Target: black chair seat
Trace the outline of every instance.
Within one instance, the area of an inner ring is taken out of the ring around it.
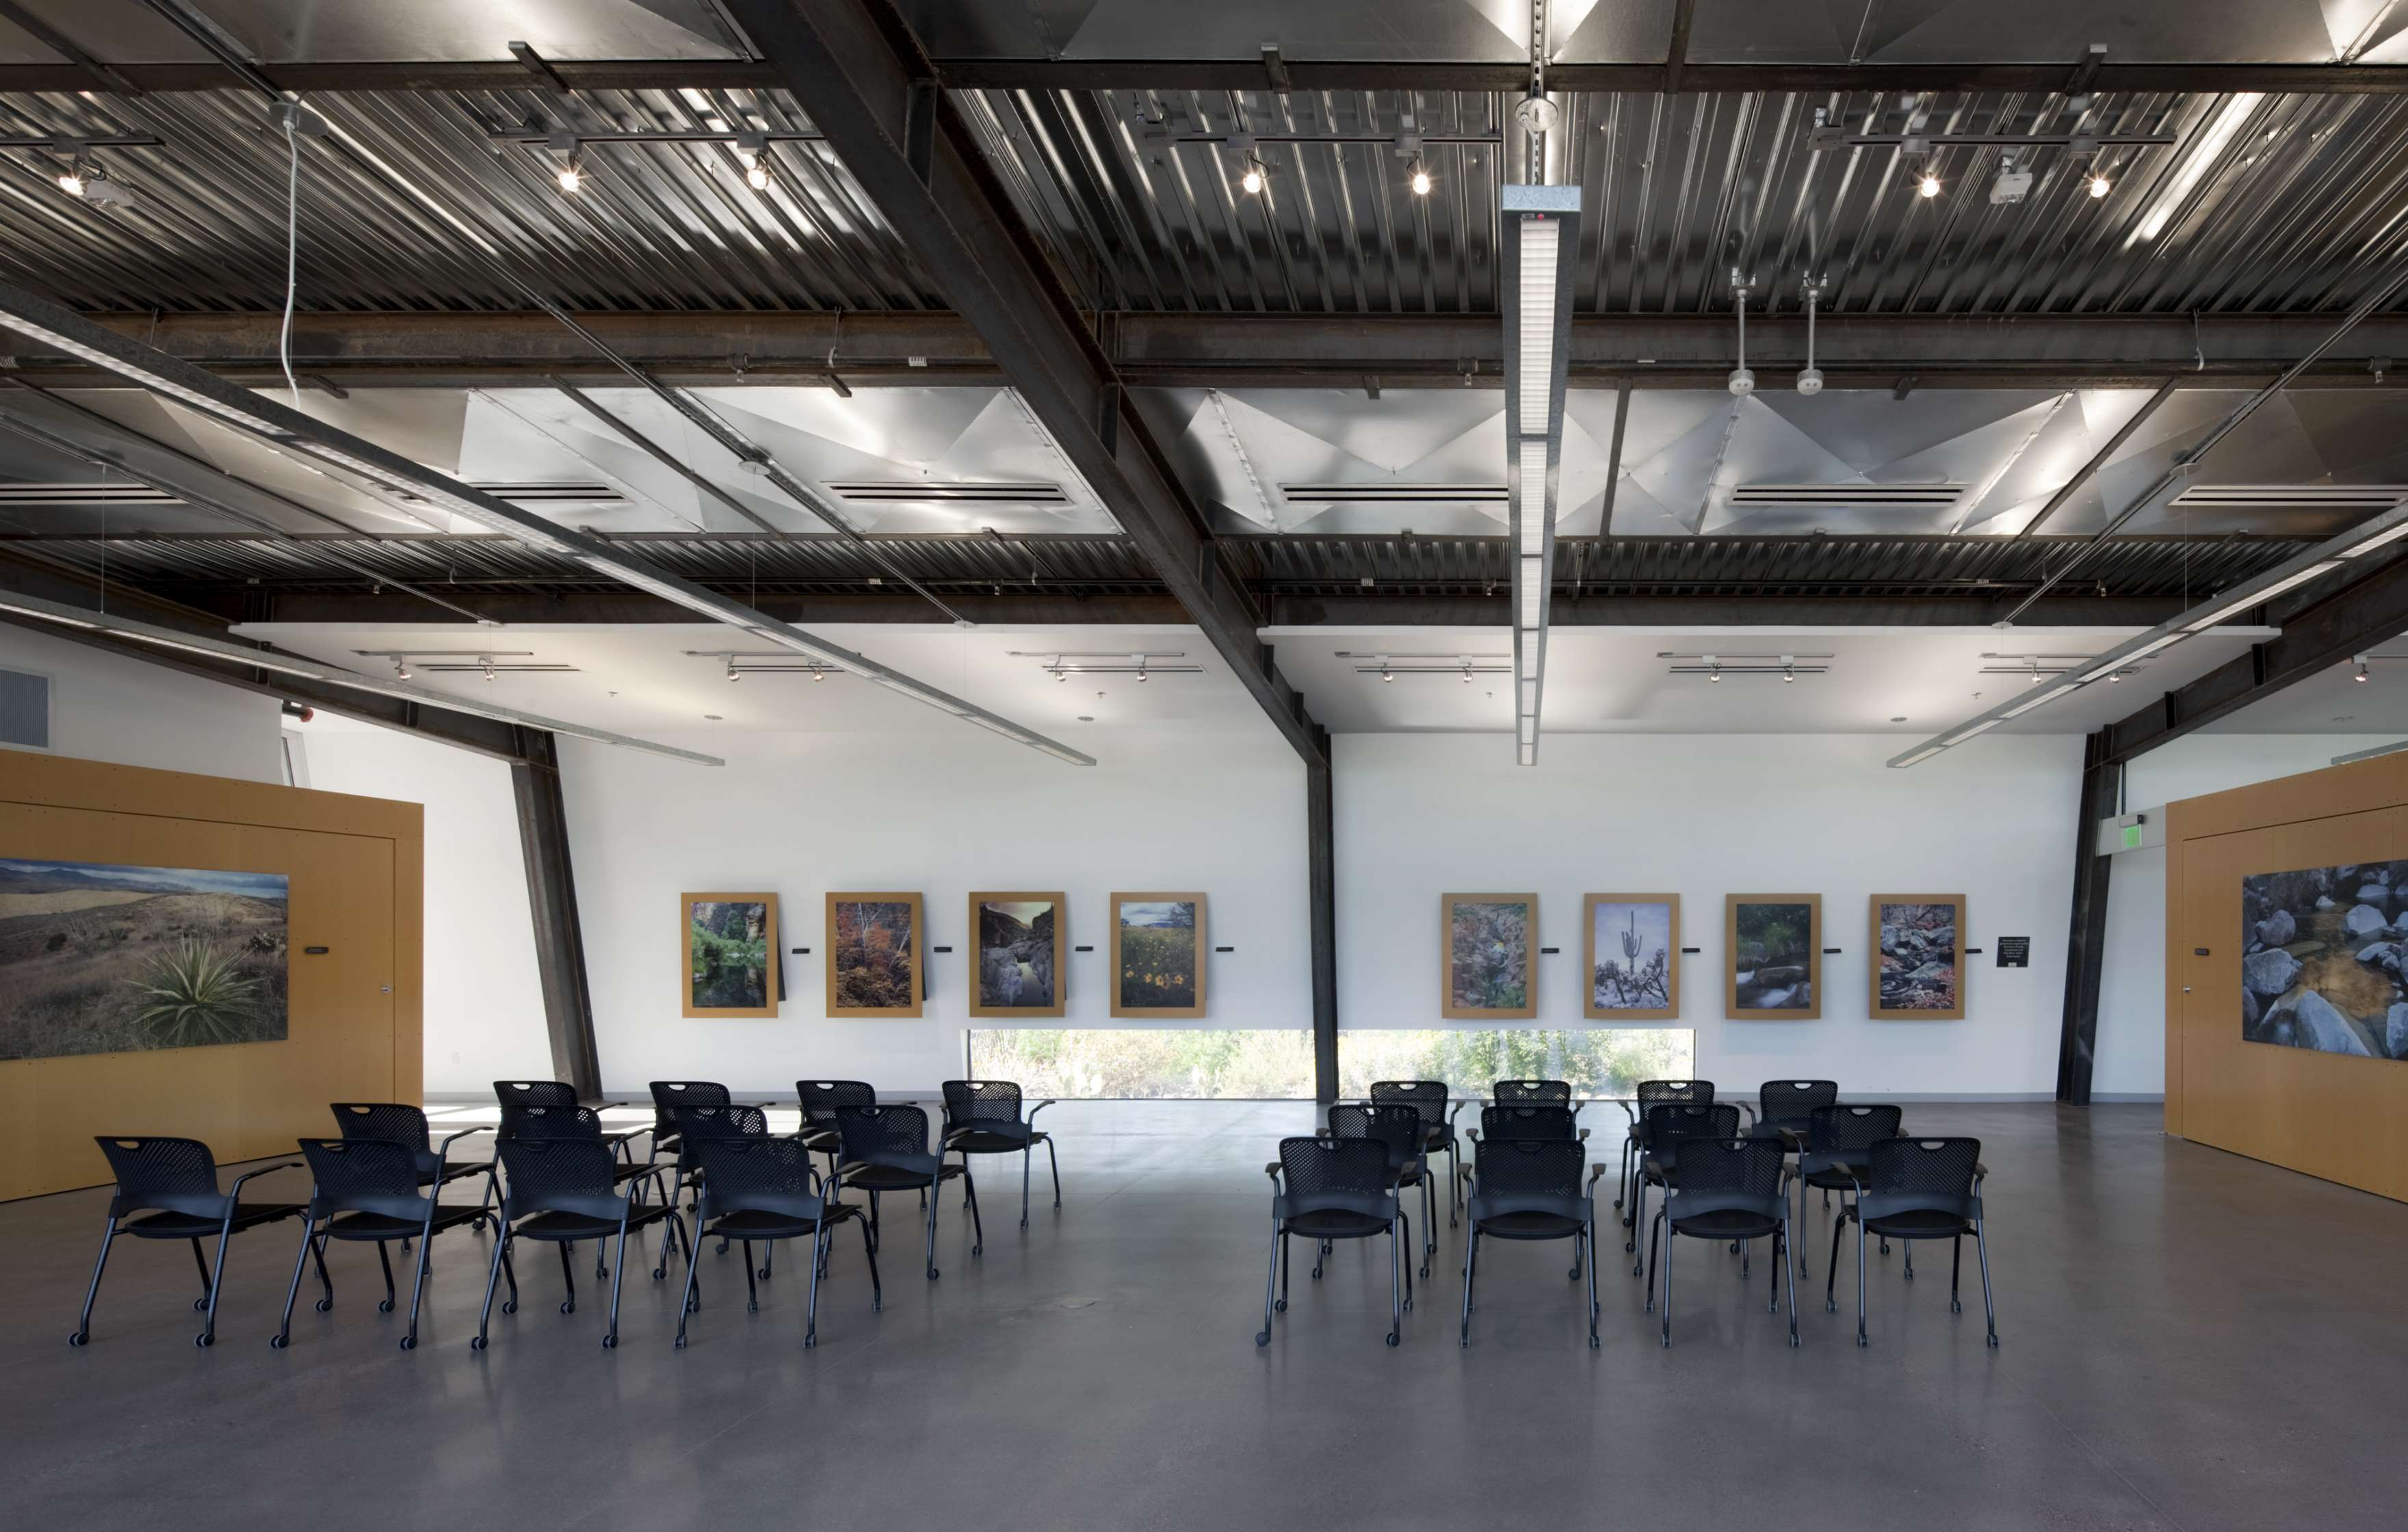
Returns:
[[[622,1228],[618,1221],[564,1211],[554,1210],[536,1213],[516,1224],[510,1231],[512,1237],[552,1241],[578,1241],[616,1236]],[[669,1216],[670,1208],[652,1206],[633,1210],[624,1226],[631,1233]]]
[[[930,1183],[930,1178],[926,1173],[897,1167],[870,1165],[857,1167],[845,1172],[842,1183],[845,1187],[867,1191],[910,1190],[925,1189]],[[937,1180],[947,1181],[958,1178],[962,1173],[960,1166],[944,1166],[939,1173]]]
[[[1588,1227],[1583,1221],[1564,1215],[1541,1211],[1515,1211],[1490,1216],[1480,1221],[1479,1233],[1485,1238],[1531,1240],[1562,1238],[1583,1233]]]
[[[737,1239],[767,1239],[807,1237],[817,1232],[816,1221],[765,1210],[748,1210],[726,1214],[712,1221],[701,1233]],[[828,1206],[827,1222],[834,1224],[861,1215],[861,1209],[846,1203]]]
[[[1389,1232],[1390,1225],[1388,1220],[1347,1210],[1328,1209],[1305,1211],[1287,1219],[1283,1225],[1284,1232],[1299,1237],[1327,1239],[1367,1238]]]
[[[128,1221],[119,1232],[147,1238],[216,1238],[226,1224],[222,1219],[170,1211],[163,1211]],[[230,1226],[238,1231],[301,1213],[305,1205],[294,1203],[240,1203]]]
[[[418,1237],[427,1226],[424,1220],[363,1211],[342,1212],[328,1221],[323,1233],[336,1239],[361,1241],[380,1241]],[[475,1221],[485,1215],[482,1207],[456,1205],[440,1207],[433,1222],[431,1232],[439,1232]]]
[[[1751,1239],[1779,1233],[1780,1220],[1743,1210],[1722,1210],[1682,1216],[1676,1207],[1671,1221],[1676,1230],[1684,1234],[1719,1239]]]
[[[1922,1238],[1971,1236],[1975,1232],[1970,1221],[1945,1212],[1931,1210],[1917,1210],[1894,1213],[1867,1220],[1867,1231],[1880,1238]]]
[[[1044,1132],[1032,1130],[1025,1138],[971,1130],[959,1131],[946,1139],[946,1150],[976,1153],[1019,1153],[1035,1144],[1045,1142],[1048,1137]]]

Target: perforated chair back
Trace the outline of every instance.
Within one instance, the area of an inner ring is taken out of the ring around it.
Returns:
[[[1837,1081],[1825,1080],[1791,1081],[1766,1081],[1760,1088],[1759,1098],[1762,1119],[1766,1123],[1804,1127],[1813,1109],[1834,1105],[1837,1100],[1839,1087]]]
[[[1568,1107],[1544,1105],[1494,1105],[1482,1109],[1481,1135],[1484,1140],[1555,1139],[1576,1139],[1577,1130],[1574,1114]]]
[[[837,1112],[842,1109],[852,1107],[873,1107],[877,1105],[876,1090],[867,1082],[855,1081],[797,1081],[796,1088],[804,1126],[812,1131],[834,1132],[838,1129]]]
[[[1680,1141],[1692,1138],[1729,1139],[1738,1137],[1739,1107],[1730,1104],[1667,1103],[1650,1107],[1645,1120],[1650,1157],[1659,1165],[1673,1165]]]
[[[580,1139],[600,1143],[604,1133],[597,1110],[571,1104],[543,1106],[504,1105],[496,1138],[505,1141],[515,1139]]]
[[[578,1094],[572,1084],[557,1081],[494,1081],[494,1087],[497,1101],[506,1109],[514,1106],[572,1107],[579,1103]]]
[[[1441,1130],[1446,1126],[1448,1107],[1452,1094],[1451,1087],[1442,1081],[1384,1081],[1372,1082],[1368,1093],[1369,1101],[1376,1105],[1405,1103],[1415,1107],[1426,1129]]]
[[[1391,1172],[1399,1171],[1414,1164],[1420,1156],[1426,1138],[1420,1112],[1411,1104],[1398,1103],[1373,1106],[1345,1105],[1330,1107],[1328,1120],[1333,1139],[1374,1139],[1386,1146]]]
[[[948,1081],[941,1083],[945,1110],[944,1129],[947,1135],[967,1129],[980,1135],[1026,1142],[1030,1126],[1022,1120],[1023,1093],[1018,1083],[996,1081]]]
[[[1395,1219],[1398,1210],[1384,1141],[1374,1138],[1285,1138],[1281,1140],[1282,1190],[1275,1199],[1275,1213],[1283,1222],[1313,1212],[1347,1212],[1384,1222]]]
[[[836,1110],[836,1124],[842,1141],[841,1155],[845,1162],[903,1170],[932,1177],[938,1174],[941,1162],[940,1156],[928,1151],[928,1122],[926,1112],[911,1105],[842,1107]]]
[[[94,1139],[108,1161],[117,1182],[108,1215],[114,1219],[137,1210],[156,1210],[211,1219],[224,1218],[230,1200],[219,1188],[213,1154],[206,1145],[194,1139],[150,1137],[99,1137]]]
[[[655,1107],[654,1133],[656,1140],[676,1131],[671,1115],[674,1109],[681,1106],[725,1106],[733,1100],[725,1084],[701,1081],[651,1081],[648,1087]]]
[[[697,1167],[702,1171],[701,1217],[707,1222],[734,1212],[759,1211],[815,1223],[823,1216],[823,1199],[813,1192],[808,1150],[796,1138],[753,1136],[698,1137],[690,1140]]]
[[[1715,1085],[1711,1081],[1688,1080],[1656,1080],[1637,1081],[1635,1092],[1639,1113],[1642,1121],[1652,1107],[1666,1104],[1712,1104],[1715,1096]]]
[[[506,1174],[504,1204],[505,1216],[514,1221],[537,1212],[558,1211],[616,1222],[626,1213],[632,1196],[613,1189],[617,1162],[609,1148],[596,1138],[519,1137],[504,1138],[496,1148]]]
[[[412,1222],[422,1222],[428,1214],[431,1199],[421,1195],[416,1153],[404,1144],[359,1137],[332,1139],[301,1139],[298,1143],[314,1179],[308,1211],[313,1222],[346,1211],[372,1213]]]
[[[667,1131],[674,1135],[681,1175],[691,1174],[701,1167],[696,1152],[701,1143],[711,1140],[767,1137],[768,1129],[767,1112],[759,1107],[728,1104],[676,1106],[668,1110]]]
[[[1784,1144],[1774,1139],[1708,1137],[1682,1138],[1668,1146],[1677,1172],[1678,1186],[1669,1196],[1667,1216],[1676,1227],[1684,1221],[1711,1213],[1744,1212],[1777,1224],[1786,1214],[1786,1201],[1781,1186],[1786,1153]]]
[[[1895,1105],[1874,1104],[1829,1105],[1813,1109],[1808,1115],[1809,1125],[1804,1153],[1821,1165],[1839,1157],[1861,1158],[1870,1144],[1897,1137],[1902,1124],[1902,1109]]]
[[[393,1103],[336,1103],[330,1107],[343,1139],[394,1142],[420,1152],[431,1151],[431,1136],[427,1119],[423,1110],[411,1105]]]
[[[1475,1152],[1474,1194],[1468,1207],[1475,1223],[1513,1213],[1548,1213],[1586,1224],[1594,1216],[1590,1198],[1584,1195],[1582,1182],[1586,1158],[1586,1148],[1575,1139],[1495,1139],[1484,1137]]]
[[[1551,1080],[1499,1080],[1493,1082],[1492,1100],[1498,1105],[1556,1104],[1569,1106],[1572,1094],[1570,1082]]]
[[[1974,1183],[1982,1148],[1977,1138],[1882,1138],[1868,1145],[1869,1170],[1866,1189],[1859,1200],[1860,1212],[1870,1227],[1878,1228],[1883,1221],[1910,1213],[1942,1214],[1969,1224],[1982,1212]]]

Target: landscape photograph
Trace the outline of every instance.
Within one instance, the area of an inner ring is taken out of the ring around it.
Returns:
[[[1668,1019],[1678,1015],[1678,895],[1586,895],[1586,993],[1584,1013],[1592,1020]]]
[[[1113,895],[1113,999],[1111,1012],[1116,1016],[1199,1016],[1203,1015],[1204,903],[1201,895]]]
[[[1878,958],[1878,979],[1871,1011],[1873,1019],[1936,1020],[1964,1017],[1962,946],[1965,900],[1961,895],[1876,895],[1872,896],[1870,939]]]
[[[686,991],[683,1013],[687,1016],[773,1016],[777,1008],[777,903],[775,895],[760,894],[697,894],[681,895],[687,961]]]
[[[279,874],[0,858],[0,1060],[280,1040],[288,1034],[289,879]]]
[[[2386,861],[2247,875],[2242,881],[2241,1026],[2246,1041],[2361,1057],[2408,1060],[2408,861]]]
[[[1535,1016],[1536,895],[1447,895],[1442,896],[1443,936],[1445,956],[1441,1014],[1448,1019],[1526,1019]]]
[[[1819,895],[1732,895],[1727,903],[1727,1011],[1735,1019],[1813,1019],[1819,1016]]]
[[[969,897],[971,928],[975,931],[974,990],[969,1013],[974,1016],[1062,1016],[1064,1012],[1061,964],[1064,899],[1060,894],[972,894]]]
[[[827,1008],[830,1014],[919,1015],[924,990],[920,950],[922,901],[917,894],[833,894],[827,896]]]

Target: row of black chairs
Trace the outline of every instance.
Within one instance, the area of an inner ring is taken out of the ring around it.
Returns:
[[[1789,1191],[1817,1189],[1841,1196],[1827,1281],[1826,1311],[1835,1311],[1840,1238],[1852,1221],[1858,1231],[1857,1344],[1867,1344],[1865,1236],[1904,1243],[1912,1281],[1914,1242],[1945,1238],[1952,1243],[1951,1311],[1959,1312],[1962,1238],[1975,1239],[1991,1347],[1998,1345],[1980,1192],[1985,1175],[1977,1138],[1903,1137],[1901,1109],[1892,1105],[1841,1105],[1833,1081],[1767,1081],[1755,1104],[1714,1101],[1711,1081],[1641,1081],[1631,1103],[1615,1200],[1636,1276],[1646,1275],[1648,1310],[1658,1306],[1657,1253],[1662,1253],[1661,1341],[1671,1344],[1671,1247],[1682,1237],[1728,1243],[1747,1274],[1755,1239],[1770,1239],[1774,1260],[1768,1311],[1780,1312],[1780,1283],[1787,1278],[1789,1342],[1797,1346],[1796,1272],[1805,1270]],[[1315,1280],[1335,1241],[1389,1236],[1392,1269],[1392,1347],[1412,1303],[1412,1270],[1398,1253],[1412,1238],[1400,1194],[1422,1188],[1426,1235],[1419,1273],[1426,1281],[1436,1246],[1429,1156],[1458,1152],[1451,1088],[1441,1081],[1379,1081],[1365,1105],[1335,1107],[1315,1137],[1282,1139],[1279,1160],[1266,1167],[1273,1184],[1273,1239],[1258,1346],[1268,1343],[1273,1314],[1287,1310],[1288,1241],[1301,1236],[1316,1242]],[[1459,1173],[1470,1231],[1464,1256],[1461,1343],[1469,1345],[1481,1239],[1573,1240],[1572,1281],[1587,1273],[1588,1341],[1598,1346],[1595,1186],[1606,1166],[1587,1167],[1587,1138],[1568,1081],[1498,1081],[1471,1138],[1475,1165]],[[1650,1187],[1664,1194],[1651,1222],[1646,1206]]]
[[[772,1137],[765,1107],[737,1103],[723,1084],[655,1081],[652,1126],[616,1133],[563,1081],[496,1081],[501,1116],[493,1160],[453,1163],[453,1145],[488,1128],[471,1127],[434,1142],[423,1110],[405,1104],[335,1104],[339,1138],[298,1140],[303,1158],[250,1170],[222,1193],[214,1156],[196,1139],[124,1136],[97,1138],[116,1178],[101,1248],[70,1345],[85,1345],[99,1287],[117,1238],[189,1240],[202,1276],[205,1324],[194,1343],[211,1346],[228,1243],[236,1233],[298,1216],[304,1224],[275,1347],[285,1348],[302,1280],[314,1262],[322,1291],[315,1309],[331,1310],[335,1294],[324,1258],[328,1241],[376,1243],[386,1289],[379,1311],[393,1312],[398,1301],[389,1246],[417,1256],[404,1349],[414,1349],[433,1238],[454,1228],[497,1229],[474,1349],[486,1347],[496,1285],[508,1283],[503,1313],[515,1313],[520,1298],[512,1248],[520,1238],[555,1245],[561,1255],[565,1314],[575,1310],[574,1245],[595,1242],[597,1276],[613,1283],[604,1348],[615,1347],[627,1238],[659,1227],[662,1245],[652,1276],[666,1281],[670,1256],[682,1249],[688,1266],[676,1345],[686,1345],[688,1317],[700,1308],[695,1245],[704,1238],[742,1244],[751,1308],[771,1265],[753,1266],[753,1248],[805,1238],[813,1242],[803,1344],[815,1345],[817,1292],[836,1226],[861,1220],[875,1308],[883,1306],[877,1264],[880,1202],[886,1192],[917,1192],[925,1202],[925,1275],[936,1281],[935,1229],[940,1186],[959,1179],[974,1229],[973,1256],[983,1253],[970,1156],[1012,1153],[1024,1155],[1024,1228],[1033,1148],[1045,1145],[1060,1208],[1059,1167],[1049,1137],[1023,1114],[1020,1088],[1004,1081],[945,1081],[945,1118],[933,1153],[926,1112],[915,1104],[882,1104],[865,1081],[800,1081],[801,1131]],[[242,1187],[271,1171],[305,1167],[313,1179],[308,1202],[245,1202]],[[472,1177],[485,1181],[479,1203],[444,1203],[443,1188]],[[867,1194],[867,1210],[841,1198],[846,1189]],[[214,1272],[201,1244],[211,1237],[218,1244]],[[828,1156],[824,1178],[810,1161],[815,1153]]]

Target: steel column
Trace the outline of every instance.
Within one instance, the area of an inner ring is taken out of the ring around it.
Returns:
[[[555,737],[545,731],[520,728],[521,752],[511,772],[534,930],[537,961],[555,1077],[574,1085],[580,1099],[598,1099],[602,1091]]]
[[[1316,728],[1323,752],[1320,759],[1306,761],[1307,825],[1312,986],[1316,1101],[1326,1106],[1335,1103],[1339,1097],[1338,1020],[1335,944],[1334,788],[1326,731]]]
[[[2123,767],[2109,759],[2109,731],[2100,730],[2086,738],[2066,969],[2056,1099],[2062,1104],[2090,1104],[2112,858],[2097,850],[2098,823],[2114,810]]]

